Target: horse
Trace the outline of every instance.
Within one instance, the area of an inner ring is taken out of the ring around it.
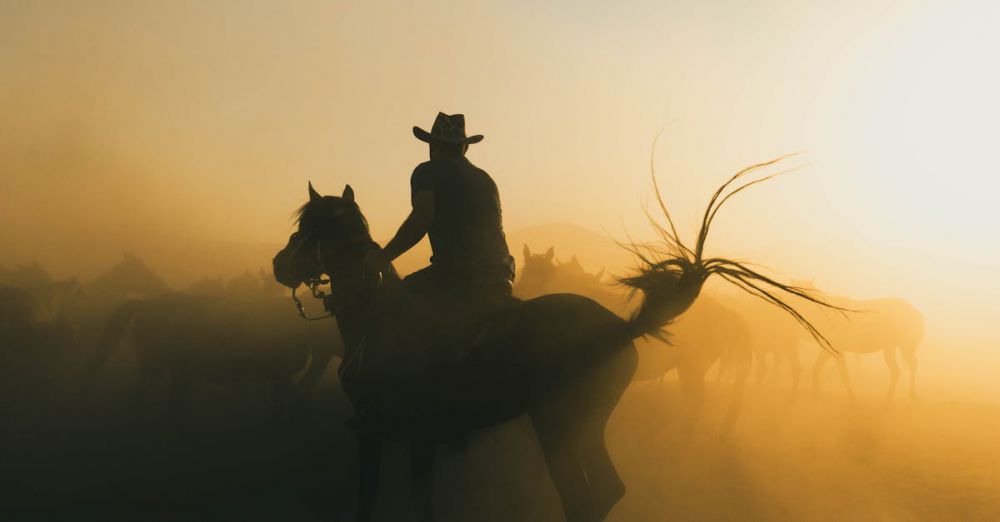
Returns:
[[[162,376],[169,377],[169,412],[176,417],[187,409],[192,381],[199,379],[245,388],[266,383],[271,388],[271,408],[273,415],[282,413],[292,390],[293,380],[307,365],[326,364],[318,358],[311,356],[313,346],[323,346],[319,351],[325,353],[331,344],[326,342],[329,332],[320,325],[302,325],[291,311],[284,308],[284,300],[272,298],[243,302],[224,296],[174,293],[143,300],[130,300],[118,306],[105,325],[90,366],[91,383],[96,379],[116,346],[130,333],[140,370],[133,397],[133,406],[138,407],[148,402]]]
[[[740,315],[749,330],[752,360],[755,376],[755,382],[758,387],[777,378],[782,367],[787,365],[791,386],[789,393],[790,399],[795,397],[801,378],[802,366],[799,348],[802,335],[797,325],[784,314],[758,300],[726,296],[722,301]],[[731,361],[724,358],[719,366],[718,381],[730,370]]]
[[[644,295],[638,310],[625,320],[591,299],[579,295],[555,294],[514,302],[495,317],[470,345],[469,353],[448,365],[427,366],[427,356],[406,334],[423,326],[412,318],[425,310],[400,297],[400,279],[393,266],[371,266],[372,253],[378,250],[349,184],[340,196],[322,195],[309,184],[309,200],[298,210],[298,229],[273,259],[275,279],[293,290],[304,284],[315,291],[328,282],[330,294],[321,294],[331,314],[336,317],[346,351],[339,369],[342,385],[354,407],[360,458],[359,521],[371,520],[378,484],[382,445],[394,440],[410,443],[414,499],[419,517],[426,522],[434,519],[430,476],[436,443],[452,440],[466,430],[493,426],[527,414],[534,428],[568,522],[602,521],[624,494],[626,488],[607,452],[603,433],[609,417],[635,373],[637,358],[633,339],[658,332],[693,305],[707,279],[714,273],[748,291],[757,291],[802,320],[812,332],[809,323],[773,293],[776,289],[821,303],[804,291],[770,279],[735,261],[702,256],[707,233],[718,209],[730,197],[722,192],[743,175],[778,162],[781,158],[739,171],[711,197],[694,250],[686,246],[672,229],[660,228],[670,257],[654,259],[637,244],[634,251],[645,262],[637,273],[620,281]],[[674,227],[657,188],[657,196],[668,222]]]
[[[46,278],[32,281],[15,280],[32,286],[28,288],[16,286],[0,286],[0,439],[4,439],[8,433],[16,404],[48,396],[55,378],[60,357],[76,342],[76,327],[73,314],[79,290],[79,286],[75,279],[59,282]],[[0,451],[4,444],[0,441]]]
[[[704,293],[685,314],[671,325],[669,347],[655,340],[640,340],[637,346],[640,359],[635,381],[658,380],[662,385],[662,379],[670,372],[676,370],[685,399],[684,429],[689,433],[697,421],[704,406],[706,374],[715,363],[734,371],[733,390],[720,433],[724,437],[731,432],[742,408],[742,400],[751,361],[751,337],[746,323],[739,315]],[[556,263],[553,247],[543,254],[534,254],[526,244],[523,251],[524,263],[520,279],[515,286],[515,295],[524,298],[559,292],[570,292],[584,295],[621,314],[627,313],[628,296],[622,292],[615,292],[600,281],[604,271],[594,274],[586,273],[574,255],[568,263]]]
[[[623,293],[611,291],[608,285],[602,282],[605,270],[592,274],[585,271],[575,255],[566,263],[556,261],[554,247],[550,247],[544,254],[534,254],[526,243],[523,248],[523,265],[520,276],[514,286],[514,294],[523,299],[528,299],[551,293],[575,293],[590,298],[616,313],[623,314],[627,313],[628,298]]]
[[[824,300],[841,308],[857,312],[850,315],[828,313],[824,310],[810,311],[811,321],[823,330],[826,337],[843,351],[859,354],[877,353],[881,352],[889,370],[889,383],[884,399],[885,404],[893,400],[901,371],[897,359],[897,354],[901,355],[909,370],[909,395],[911,399],[916,399],[916,374],[918,363],[916,352],[924,337],[924,320],[922,315],[911,303],[901,298],[883,298],[860,300],[847,297],[824,294]],[[832,355],[821,350],[814,363],[812,370],[814,397],[819,393],[819,380],[821,372]],[[854,395],[843,356],[836,358],[838,372],[852,402]]]

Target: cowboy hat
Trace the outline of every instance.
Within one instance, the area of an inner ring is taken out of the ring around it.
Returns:
[[[413,126],[413,132],[416,138],[427,143],[438,142],[454,144],[472,144],[480,142],[483,138],[483,135],[466,136],[464,114],[459,114],[449,115],[439,112],[434,122],[430,132],[424,130],[417,126]]]

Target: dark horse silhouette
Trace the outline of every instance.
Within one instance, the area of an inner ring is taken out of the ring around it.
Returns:
[[[670,228],[654,224],[665,244],[629,246],[642,262],[637,273],[620,281],[644,295],[639,309],[626,321],[587,297],[560,293],[516,302],[483,342],[480,334],[470,354],[447,366],[424,365],[408,333],[423,327],[411,312],[395,315],[394,289],[400,279],[391,266],[375,271],[363,261],[370,250],[377,248],[349,185],[340,197],[321,195],[309,186],[310,199],[299,211],[298,229],[274,259],[275,279],[294,289],[305,282],[312,290],[329,281],[328,309],[337,319],[346,352],[339,371],[344,389],[354,406],[360,453],[359,521],[370,520],[378,484],[382,445],[392,439],[410,443],[414,499],[421,520],[433,520],[430,479],[435,443],[451,440],[465,430],[496,425],[527,413],[535,429],[552,480],[559,493],[568,522],[602,521],[626,490],[605,447],[604,432],[609,417],[635,372],[637,360],[633,339],[655,333],[692,306],[708,276],[715,274],[789,312],[822,342],[826,341],[806,320],[777,296],[779,291],[824,304],[801,289],[775,281],[733,260],[702,257],[710,225],[721,204],[754,181],[724,193],[739,178],[784,159],[779,158],[740,170],[714,194],[705,213],[694,250],[682,244],[654,180],[656,194]]]

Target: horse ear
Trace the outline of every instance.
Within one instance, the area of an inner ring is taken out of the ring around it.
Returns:
[[[346,184],[342,194],[341,198],[350,202],[354,202],[355,199],[354,192],[351,186]]]
[[[311,180],[308,184],[308,189],[310,202],[316,202],[323,197],[312,187]]]
[[[545,254],[546,260],[551,262],[554,258],[555,254],[554,251],[554,247],[550,247]]]
[[[526,242],[523,246],[523,255],[526,262],[531,256],[531,252],[529,247]]]

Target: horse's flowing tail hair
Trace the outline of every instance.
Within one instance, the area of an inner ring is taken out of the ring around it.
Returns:
[[[654,171],[654,155],[651,154],[650,168],[656,199],[666,223],[661,225],[647,210],[646,215],[661,240],[654,243],[640,243],[629,238],[628,243],[618,243],[634,254],[640,263],[636,274],[617,280],[633,292],[643,292],[644,302],[628,323],[628,333],[634,337],[645,335],[663,336],[662,328],[689,307],[696,298],[704,281],[711,275],[717,275],[740,289],[781,309],[790,315],[825,349],[838,353],[824,335],[799,312],[782,298],[781,294],[787,294],[842,313],[850,310],[833,305],[816,296],[807,289],[782,283],[749,267],[747,263],[717,257],[707,258],[703,255],[711,224],[724,203],[738,193],[752,186],[798,169],[797,167],[783,169],[734,187],[733,184],[751,174],[776,165],[795,154],[785,155],[744,168],[732,176],[714,192],[704,213],[695,245],[691,249],[681,240],[661,193]],[[653,154],[659,134],[653,143]]]

